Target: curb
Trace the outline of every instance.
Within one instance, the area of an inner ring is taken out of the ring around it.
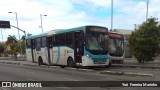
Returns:
[[[150,77],[154,77],[153,74],[149,74],[139,73],[124,73],[124,75],[133,76],[143,76]]]
[[[111,71],[101,71],[100,74],[104,74],[113,75],[120,75],[133,76],[141,76],[150,77],[154,77],[154,75],[152,74],[138,73],[133,73],[127,72],[129,73],[125,72],[121,72]]]
[[[95,70],[89,69],[77,69],[78,71],[87,72],[95,72]]]
[[[49,68],[56,68],[61,69],[61,67],[59,66],[49,66]]]
[[[112,64],[111,68],[112,67],[122,67],[135,68],[145,68],[156,69],[160,69],[160,66],[150,66],[138,65],[125,65],[121,64],[123,65],[117,64]]]
[[[21,65],[28,66],[37,66],[39,65],[35,65],[27,64],[23,64]]]
[[[78,70],[78,68],[76,68],[66,67],[63,69],[72,70]]]
[[[70,70],[74,70],[84,72],[95,72],[95,70],[89,69],[85,69],[77,68],[65,67],[65,69]]]
[[[19,63],[11,62],[0,62],[1,63],[9,64],[13,64],[22,65],[18,62]]]
[[[110,71],[100,71],[100,74],[104,74],[115,75],[123,75],[123,72]]]

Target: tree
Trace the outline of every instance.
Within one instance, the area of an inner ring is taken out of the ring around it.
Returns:
[[[21,43],[20,41],[21,45],[22,53],[25,54],[25,48],[26,50],[25,43],[25,35],[23,35],[21,39]],[[19,46],[19,48],[20,48],[20,47]]]
[[[138,61],[139,62],[141,63],[142,61],[144,64],[144,61],[153,61],[159,47],[159,37],[160,33],[157,19],[155,18],[150,18],[146,21],[148,22],[143,22],[141,26],[139,26],[139,28],[133,32],[132,33],[130,37],[129,38],[129,45],[132,53]]]
[[[23,41],[25,41],[25,35],[23,35],[21,39]]]
[[[3,53],[4,51],[4,47],[1,43],[0,45],[0,53]]]
[[[14,35],[13,36],[9,35],[9,37],[8,37],[6,42],[8,47],[10,47],[10,50],[7,51],[8,54],[10,54],[14,55],[14,58],[17,59],[17,52],[18,52],[21,50],[17,47],[19,46],[17,42],[18,42],[18,41]]]
[[[15,36],[14,35],[12,36],[7,37],[7,39],[6,43],[8,44],[13,43],[17,43],[17,40]]]

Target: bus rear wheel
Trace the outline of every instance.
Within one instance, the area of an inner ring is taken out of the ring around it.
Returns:
[[[40,56],[38,60],[38,65],[41,66],[39,65],[43,65],[43,60]]]
[[[69,58],[67,61],[67,66],[70,67],[75,67],[75,64],[72,58]]]

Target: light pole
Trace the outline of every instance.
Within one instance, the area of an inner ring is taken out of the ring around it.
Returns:
[[[149,4],[149,0],[147,0],[147,5],[146,16],[146,22],[147,24],[148,14],[148,10]]]
[[[44,15],[40,14],[41,24],[41,28],[43,33],[43,29],[42,20],[42,16],[46,16],[48,15]]]
[[[17,26],[19,38],[19,40],[20,42],[20,35],[19,30],[18,21],[17,12],[9,12],[7,13],[12,13],[16,15]],[[19,41],[20,48],[21,53],[22,55],[22,49],[21,44]]]
[[[113,29],[113,0],[111,0],[111,32]]]
[[[3,43],[3,37],[2,28],[1,31],[2,41]]]

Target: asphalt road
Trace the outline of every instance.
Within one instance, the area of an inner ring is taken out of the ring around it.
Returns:
[[[101,74],[94,72],[81,72],[73,70],[57,68],[53,68],[35,67],[31,66],[15,65],[0,64],[0,81],[153,81],[158,79],[154,77],[148,77],[130,76],[121,76],[111,75]],[[100,87],[57,87],[39,88],[2,88],[1,86],[0,90],[140,90],[138,89],[145,90],[159,90],[160,88],[158,87],[108,87],[104,88]]]

